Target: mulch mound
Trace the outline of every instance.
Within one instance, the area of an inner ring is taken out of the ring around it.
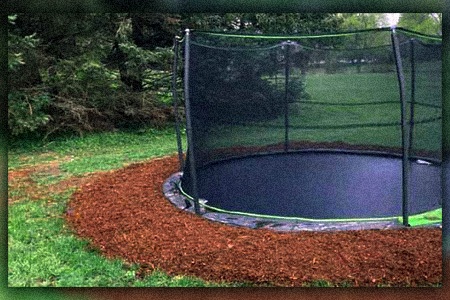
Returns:
[[[326,232],[302,232],[290,233],[230,226],[210,221],[193,214],[177,209],[162,194],[162,184],[178,167],[177,157],[166,157],[132,165],[120,170],[103,174],[82,185],[70,201],[66,217],[72,229],[80,236],[89,240],[92,246],[99,249],[105,256],[112,258],[120,257],[131,263],[138,263],[140,267],[137,276],[141,277],[156,269],[163,270],[172,275],[193,275],[210,281],[245,282],[283,286],[300,286],[311,281],[326,280],[338,285],[347,283],[357,286],[373,286],[386,284],[396,286],[424,286],[442,283],[442,229],[436,228]]]

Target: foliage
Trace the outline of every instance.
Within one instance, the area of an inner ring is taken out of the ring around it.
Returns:
[[[17,35],[13,32],[9,32],[8,39],[8,70],[13,71],[18,69],[20,65],[25,64],[24,59],[24,54],[23,52],[35,47],[39,41],[36,39],[34,34],[22,37]],[[8,18],[8,22],[10,26],[15,25],[15,20],[17,19],[17,15],[9,15]]]
[[[32,132],[46,137],[67,132],[74,132],[81,135],[91,131],[107,131],[131,127],[162,126],[175,119],[170,105],[172,100],[171,89],[171,68],[173,57],[173,36],[183,34],[182,29],[279,34],[330,32],[371,27],[379,23],[383,14],[292,13],[285,14],[267,13],[176,14],[148,13],[72,14],[26,14],[8,15],[9,126],[11,135],[22,137]],[[279,67],[262,63],[258,74],[251,80],[269,102],[275,91],[267,81],[258,81],[259,74],[273,75]],[[402,14],[401,22],[429,24],[432,18],[440,18],[440,14],[427,14],[428,18],[423,22],[417,19],[408,21],[407,14]],[[366,46],[373,42],[369,39],[362,41],[347,41],[356,45]],[[257,91],[248,91],[250,102]],[[334,43],[335,39],[328,39],[327,43]],[[243,68],[245,61],[241,60]]]
[[[442,35],[442,13],[402,13],[400,17],[398,25],[405,28],[419,32],[432,35]]]
[[[170,89],[170,73],[173,54],[170,48],[156,48],[150,51],[136,45],[133,39],[135,31],[131,14],[108,14],[101,16],[95,14],[73,15],[58,14],[54,15],[40,14],[32,15],[20,14],[9,17],[10,25],[9,47],[10,105],[10,131],[12,135],[22,135],[31,132],[40,132],[46,136],[63,132],[75,132],[81,135],[88,131],[111,130],[122,127],[155,125],[162,126],[173,118],[169,105]]]
[[[342,26],[341,24],[343,30],[351,31],[365,29],[370,29],[379,27],[383,22],[384,14],[376,13],[343,13],[342,16]]]
[[[241,32],[258,32],[266,34],[284,34],[307,33],[328,32],[337,31],[341,23],[341,19],[336,14],[326,13],[287,13],[283,14],[275,13],[224,13],[222,14],[191,14],[182,16],[182,24],[184,28],[203,30],[228,31]]]
[[[307,34],[329,32],[334,32],[338,31],[343,21],[336,14],[326,13],[290,13],[288,14],[255,14],[256,24],[253,25],[266,34],[297,34],[295,33]]]
[[[8,55],[9,87],[8,102],[9,106],[8,115],[8,122],[12,135],[17,135],[29,131],[33,131],[48,123],[50,119],[48,114],[46,114],[44,110],[50,101],[50,97],[44,86],[40,82],[39,78],[36,80],[36,70],[27,70],[28,65],[32,67],[36,64],[36,56],[34,52],[40,41],[35,34],[20,36],[11,29],[8,36]],[[10,28],[15,25],[17,15],[7,16]]]
[[[9,106],[8,117],[8,123],[13,135],[18,135],[29,131],[33,131],[49,122],[49,116],[44,112],[44,108],[49,104],[50,99],[47,93],[44,93],[39,90],[33,90],[10,91],[8,95],[8,102]]]

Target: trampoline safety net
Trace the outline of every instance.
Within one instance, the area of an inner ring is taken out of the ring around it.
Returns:
[[[187,160],[185,170],[189,169],[192,161],[197,169],[215,162],[237,157],[261,154],[304,151],[321,151],[366,152],[401,156],[407,153],[408,157],[434,161],[441,161],[441,83],[441,39],[398,28],[382,28],[355,32],[310,36],[304,35],[274,36],[231,34],[193,31],[184,38],[182,50],[184,57],[186,113],[188,121],[189,151],[194,160]],[[186,170],[184,177],[185,182],[192,179]]]
[[[401,103],[395,57],[390,30],[374,30],[348,34],[320,36],[290,36],[286,37],[229,35],[199,32],[193,32],[190,36],[190,50],[188,88],[193,144],[197,166],[234,156],[276,151],[293,151],[308,148],[326,148],[381,151],[402,154],[401,119]],[[398,39],[405,83],[405,96],[408,106],[406,118],[410,125],[410,155],[441,159],[441,41],[397,29],[396,34]]]

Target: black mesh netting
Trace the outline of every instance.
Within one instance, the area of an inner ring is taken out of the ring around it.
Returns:
[[[327,149],[366,150],[402,154],[401,103],[398,78],[390,30],[370,30],[356,33],[319,36],[292,36],[288,37],[227,35],[214,33],[194,32],[190,35],[189,52],[189,62],[188,92],[191,108],[189,113],[192,120],[192,142],[196,163],[200,166],[230,157],[276,151],[293,151],[303,149]],[[396,34],[399,42],[406,88],[405,98],[408,103],[407,119],[410,124],[410,153],[414,156],[440,159],[441,139],[441,45],[439,40],[398,30]]]

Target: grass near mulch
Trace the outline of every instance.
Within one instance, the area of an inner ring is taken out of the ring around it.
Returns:
[[[124,164],[147,159],[154,157],[166,155],[176,151],[176,141],[173,127],[160,130],[152,129],[142,130],[135,132],[115,132],[96,134],[90,134],[83,137],[63,137],[47,142],[37,141],[33,143],[25,141],[18,141],[14,142],[8,157],[10,170],[46,163],[53,161],[58,161],[62,171],[67,172],[71,175],[80,175],[91,172],[110,170],[120,168]]]
[[[88,241],[80,240],[68,229],[64,219],[67,203],[79,183],[98,172],[118,169],[131,163],[171,154],[176,152],[175,134],[172,128],[159,130],[149,129],[144,131],[91,134],[84,137],[67,137],[45,142],[15,142],[9,152],[9,168],[8,245],[8,286],[13,287],[61,287],[65,286],[84,287],[106,286],[135,287],[194,287],[227,286],[251,286],[251,283],[212,283],[196,278],[181,276],[169,276],[162,271],[157,271],[143,278],[139,277],[137,273],[139,266],[135,264],[130,264],[120,259],[106,259],[95,249],[91,248]],[[335,284],[324,281],[308,283],[308,286],[334,286]],[[338,286],[348,286],[345,282]],[[27,299],[25,294],[21,299]]]
[[[9,176],[8,237],[8,287],[15,287],[213,287],[229,287],[252,286],[252,283],[214,283],[187,276],[168,276],[162,269],[142,278],[138,276],[139,265],[126,262],[119,258],[110,260],[104,257],[86,241],[81,240],[68,229],[64,219],[67,204],[78,183],[95,172],[118,169],[128,164],[174,153],[176,149],[174,129],[169,128],[161,130],[150,129],[136,133],[124,132],[93,134],[82,137],[59,138],[52,141],[33,143],[24,141],[15,143],[9,153]],[[19,295],[21,299],[28,299],[28,294],[9,290],[3,295],[13,298]],[[329,287],[335,284],[321,280],[307,285],[317,287]],[[41,298],[52,299],[60,299],[61,293],[44,293]],[[39,294],[33,294],[34,299],[39,299]],[[338,286],[348,286],[345,282]]]
[[[90,247],[88,241],[81,241],[68,229],[64,219],[67,202],[75,189],[76,183],[89,173],[117,169],[127,164],[173,153],[176,149],[174,130],[169,128],[162,130],[151,129],[137,133],[125,132],[94,134],[83,137],[62,138],[45,143],[35,144],[27,143],[17,144],[9,151],[9,194],[8,221],[8,286],[16,287],[84,286],[88,287],[103,286],[113,287],[144,286],[222,286],[218,284],[212,284],[199,279],[181,276],[171,277],[160,270],[142,279],[135,276],[139,266],[125,262],[119,259],[112,260],[102,257],[97,250]]]

